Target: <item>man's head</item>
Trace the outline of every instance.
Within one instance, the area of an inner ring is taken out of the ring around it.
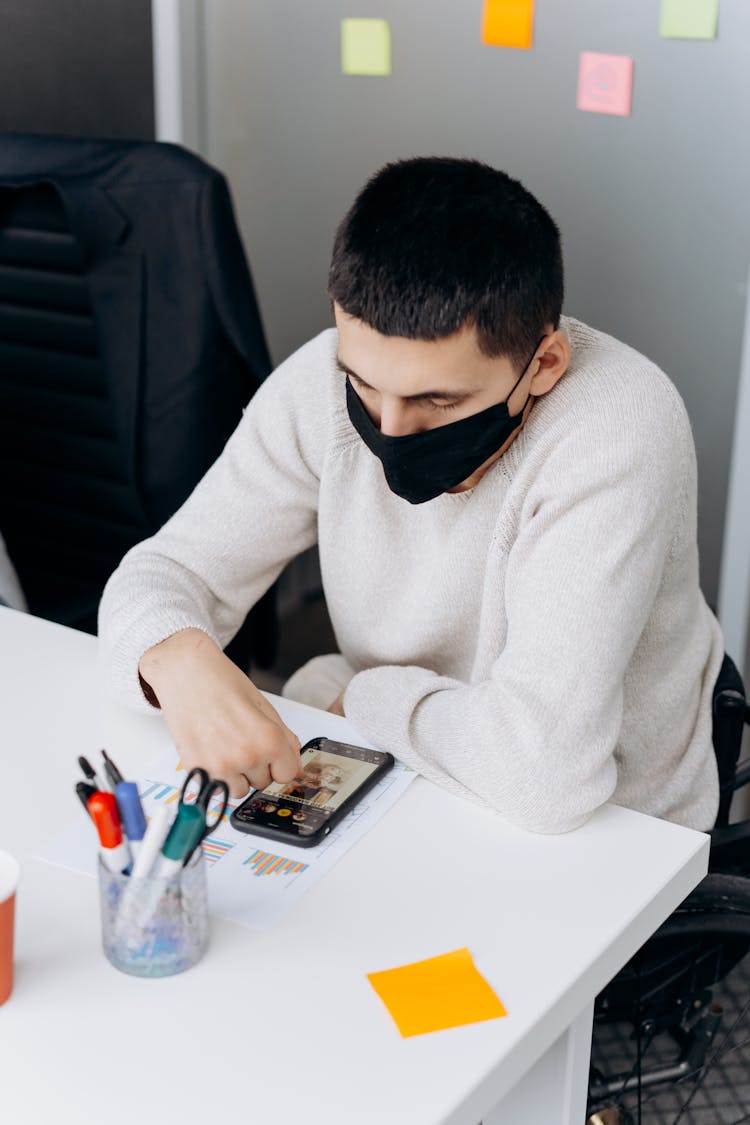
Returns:
[[[347,403],[352,423],[382,463],[391,489],[416,504],[441,493],[473,487],[517,436],[536,397],[548,393],[569,366],[569,343],[558,327],[563,293],[562,264],[559,233],[548,213],[519,183],[479,162],[446,158],[419,158],[385,166],[363,189],[337,231],[328,283],[338,329],[338,365],[348,378]],[[414,444],[412,437],[433,430],[441,431]],[[408,438],[410,451],[394,444]]]
[[[384,335],[427,341],[448,337],[464,327],[475,326],[478,346],[486,356],[505,356],[518,365],[526,361],[543,333],[558,327],[563,298],[563,270],[559,231],[547,211],[518,181],[478,161],[448,158],[417,158],[386,165],[364,187],[337,230],[328,281],[329,296],[341,310]]]

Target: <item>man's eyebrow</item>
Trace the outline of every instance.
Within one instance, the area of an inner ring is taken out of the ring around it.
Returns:
[[[436,398],[458,402],[468,398],[477,392],[479,388],[473,388],[469,390],[456,391],[436,390],[422,392],[418,394],[404,397],[405,401],[412,401],[416,402]],[[352,377],[361,385],[370,390],[375,389],[337,356],[336,365],[341,372]]]

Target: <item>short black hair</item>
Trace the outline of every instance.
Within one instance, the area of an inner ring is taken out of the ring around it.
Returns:
[[[485,354],[506,356],[519,363],[526,361],[549,323],[557,329],[563,303],[563,264],[559,230],[548,212],[517,180],[477,160],[442,157],[420,157],[387,164],[367,182],[337,230],[328,279],[328,296],[347,313],[385,335],[430,340],[451,335],[465,325],[475,325],[480,348]]]

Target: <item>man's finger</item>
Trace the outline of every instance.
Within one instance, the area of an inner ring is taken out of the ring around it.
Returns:
[[[248,778],[244,773],[231,775],[227,780],[229,790],[229,796],[233,799],[241,799],[245,798],[253,787]]]
[[[256,697],[254,704],[260,712],[282,730],[291,746],[298,751],[301,745],[299,740],[295,734],[288,728],[279,714],[273,707],[257,689],[255,689]]]
[[[264,789],[272,782],[272,776],[268,766],[264,765],[249,769],[244,773],[239,775],[243,782],[248,782],[251,787],[257,789]],[[247,794],[247,788],[243,792]]]
[[[288,744],[283,752],[277,755],[270,764],[271,775],[274,781],[281,783],[289,783],[299,776],[301,771],[301,763],[299,751]]]
[[[237,772],[236,768],[224,771],[222,775],[228,786],[230,799],[243,799],[248,796],[251,790],[264,787],[270,783],[270,775],[266,767],[259,767],[254,770],[245,768],[245,772]]]

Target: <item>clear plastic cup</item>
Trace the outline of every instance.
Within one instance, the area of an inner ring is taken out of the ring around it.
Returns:
[[[122,874],[110,872],[99,859],[99,881],[103,950],[110,963],[122,972],[143,977],[162,977],[184,971],[199,961],[208,946],[208,923],[206,866],[200,846],[188,865],[172,876],[159,878],[148,876],[135,879]]]

